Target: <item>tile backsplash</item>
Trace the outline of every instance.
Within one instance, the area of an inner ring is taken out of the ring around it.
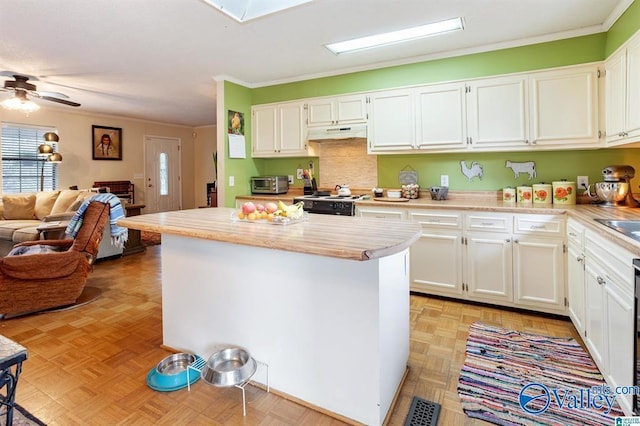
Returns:
[[[353,188],[372,188],[376,186],[378,181],[377,168],[377,156],[367,154],[367,143],[365,139],[345,139],[347,140],[324,141],[318,144],[316,151],[319,158],[319,181],[321,187],[332,188],[338,185],[347,184]]]

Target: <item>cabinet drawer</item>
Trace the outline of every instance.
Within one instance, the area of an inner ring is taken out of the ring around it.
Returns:
[[[515,227],[514,232],[521,234],[533,234],[558,236],[559,235],[564,236],[564,229],[565,220],[563,216],[537,215],[515,215]]]
[[[577,246],[582,248],[584,243],[584,226],[572,219],[567,219],[567,240],[568,244]]]
[[[425,228],[456,229],[462,229],[462,214],[455,212],[447,212],[439,211],[435,212],[429,211],[413,211],[409,210],[409,219],[420,223],[423,229]]]
[[[503,214],[492,214],[470,213],[466,215],[466,230],[483,231],[498,231],[511,232],[512,228],[512,215]]]
[[[387,219],[402,220],[406,219],[406,211],[404,210],[391,209],[379,208],[357,208],[357,215],[361,217],[370,217]]]
[[[636,257],[630,252],[612,242],[602,238],[590,230],[585,230],[585,251],[587,262],[595,260],[601,263],[604,267],[605,277],[610,281],[619,285],[621,289],[627,292],[633,293],[634,279],[634,271],[632,261]]]

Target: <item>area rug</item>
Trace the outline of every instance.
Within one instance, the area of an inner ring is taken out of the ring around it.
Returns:
[[[24,408],[15,403],[13,413],[13,426],[46,426],[46,424],[38,419],[30,413]],[[6,407],[3,406],[0,410],[0,426],[6,426]]]
[[[510,330],[478,323],[470,325],[466,348],[466,357],[458,383],[458,392],[464,412],[470,417],[501,425],[615,425],[615,418],[624,415],[612,395],[603,395],[606,383],[588,354],[575,339],[550,337]]]
[[[162,234],[153,232],[145,231],[141,231],[141,241],[143,246],[148,247],[146,246],[160,245],[161,243],[161,235]]]

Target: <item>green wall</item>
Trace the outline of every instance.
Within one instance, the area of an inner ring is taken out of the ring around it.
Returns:
[[[640,28],[640,0],[636,0],[612,27],[609,32],[525,46],[347,74],[258,88],[252,90],[228,83],[233,91],[225,92],[225,109],[235,109],[226,102],[240,103],[246,113],[247,146],[250,152],[250,105],[367,91],[528,71],[585,63],[602,61]],[[534,182],[557,180],[563,178],[574,180],[577,175],[588,175],[591,182],[599,181],[602,167],[613,164],[632,164],[640,171],[640,151],[630,149],[605,149],[589,151],[562,151],[478,153],[394,155],[378,155],[378,185],[385,187],[398,186],[397,173],[407,164],[419,171],[421,186],[439,185],[441,174],[449,174],[451,188],[463,190],[493,190],[530,181],[522,175],[516,180],[510,170],[505,167],[505,161],[535,161],[539,173]],[[253,174],[293,174],[299,166],[314,160],[317,174],[317,158],[234,160],[227,174],[235,174],[237,183]],[[460,165],[461,160],[480,162],[484,168],[484,179],[470,182],[461,174]],[[240,184],[227,192],[226,205],[232,205],[235,195],[249,193],[247,182],[247,190],[243,192]],[[300,180],[295,180],[294,186],[302,186]]]

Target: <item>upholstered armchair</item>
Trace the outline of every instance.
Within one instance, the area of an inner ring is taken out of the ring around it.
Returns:
[[[39,311],[75,303],[82,292],[97,255],[104,228],[109,220],[110,207],[108,202],[90,201],[85,211],[82,224],[74,239],[29,241],[17,244],[9,255],[0,260],[0,318]]]

